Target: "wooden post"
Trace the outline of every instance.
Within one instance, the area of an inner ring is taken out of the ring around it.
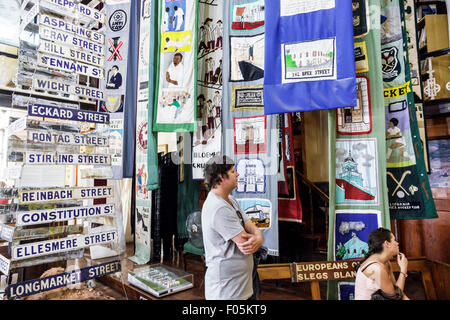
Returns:
[[[311,285],[311,289],[312,299],[315,300],[321,300],[320,290],[319,281],[312,281],[310,287]]]

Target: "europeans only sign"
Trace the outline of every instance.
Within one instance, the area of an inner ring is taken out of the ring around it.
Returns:
[[[322,281],[326,280],[328,281],[332,280],[351,279],[356,277],[355,267],[359,260],[348,260],[346,261],[325,261],[317,262],[295,263],[292,264],[294,268],[293,273],[292,271],[293,282]]]
[[[90,218],[95,217],[113,215],[114,213],[114,205],[110,204],[103,204],[101,205],[97,205],[85,207],[69,207],[48,209],[31,211],[19,212],[16,213],[16,226],[25,226],[46,223],[65,221],[76,219]]]
[[[113,187],[101,187],[79,187],[60,189],[27,190],[19,191],[19,204],[20,204],[63,201],[74,200],[97,199],[98,198],[108,198],[113,197]]]
[[[84,268],[42,278],[30,280],[10,285],[6,289],[6,295],[8,299],[15,299],[39,293],[74,284],[121,271],[121,264],[119,260],[108,262],[98,265]]]
[[[14,246],[12,248],[12,261],[16,261],[35,257],[81,249],[93,245],[98,245],[112,242],[118,240],[118,235],[116,230],[112,230],[110,231],[85,235],[80,235],[69,237],[36,242]]]
[[[83,122],[104,123],[104,124],[109,123],[109,114],[91,111],[59,107],[47,105],[34,104],[36,105],[28,105],[28,115],[32,116],[57,119],[79,121]]]

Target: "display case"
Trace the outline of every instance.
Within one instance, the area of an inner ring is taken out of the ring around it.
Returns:
[[[176,268],[160,264],[155,264],[150,266],[140,267],[128,272],[128,282],[133,285],[157,297],[161,297],[194,287],[193,286],[194,280],[193,275]]]

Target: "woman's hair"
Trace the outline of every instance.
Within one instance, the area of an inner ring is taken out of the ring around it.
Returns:
[[[372,255],[383,251],[383,243],[386,241],[390,242],[391,240],[391,231],[387,229],[381,227],[375,230],[374,230],[369,234],[368,241],[369,250],[368,251],[362,260],[357,264],[355,268],[357,272],[358,269],[363,263],[365,261]]]
[[[224,155],[218,155],[208,160],[205,166],[204,172],[205,180],[204,179],[205,186],[208,192],[222,181],[220,175],[226,178],[228,177],[227,172],[235,165],[232,159]]]

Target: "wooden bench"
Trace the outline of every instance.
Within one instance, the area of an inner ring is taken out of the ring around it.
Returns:
[[[296,263],[284,263],[280,264],[262,264],[258,266],[258,273],[260,281],[269,280],[275,280],[290,279],[294,282],[310,282],[312,299],[315,300],[321,300],[319,285],[319,281],[327,281],[327,279],[320,280],[315,277],[313,281],[312,278],[300,280],[296,276]],[[412,271],[421,272],[422,276],[422,283],[425,290],[425,295],[428,300],[434,300],[438,299],[434,283],[433,278],[437,279],[437,275],[433,275],[434,262],[430,261],[423,257],[417,258],[408,258],[408,271]],[[321,265],[329,263],[341,263],[344,261],[321,261],[317,262],[312,262],[300,263],[303,265]],[[393,272],[399,272],[400,270],[396,261],[392,259]],[[339,279],[350,279],[355,278],[356,273],[353,272],[352,276],[344,277]],[[446,265],[447,272],[450,272],[450,266]],[[327,271],[326,270],[316,271],[322,274]],[[445,297],[440,297],[440,299],[448,299]],[[356,261],[346,260],[351,263]]]

